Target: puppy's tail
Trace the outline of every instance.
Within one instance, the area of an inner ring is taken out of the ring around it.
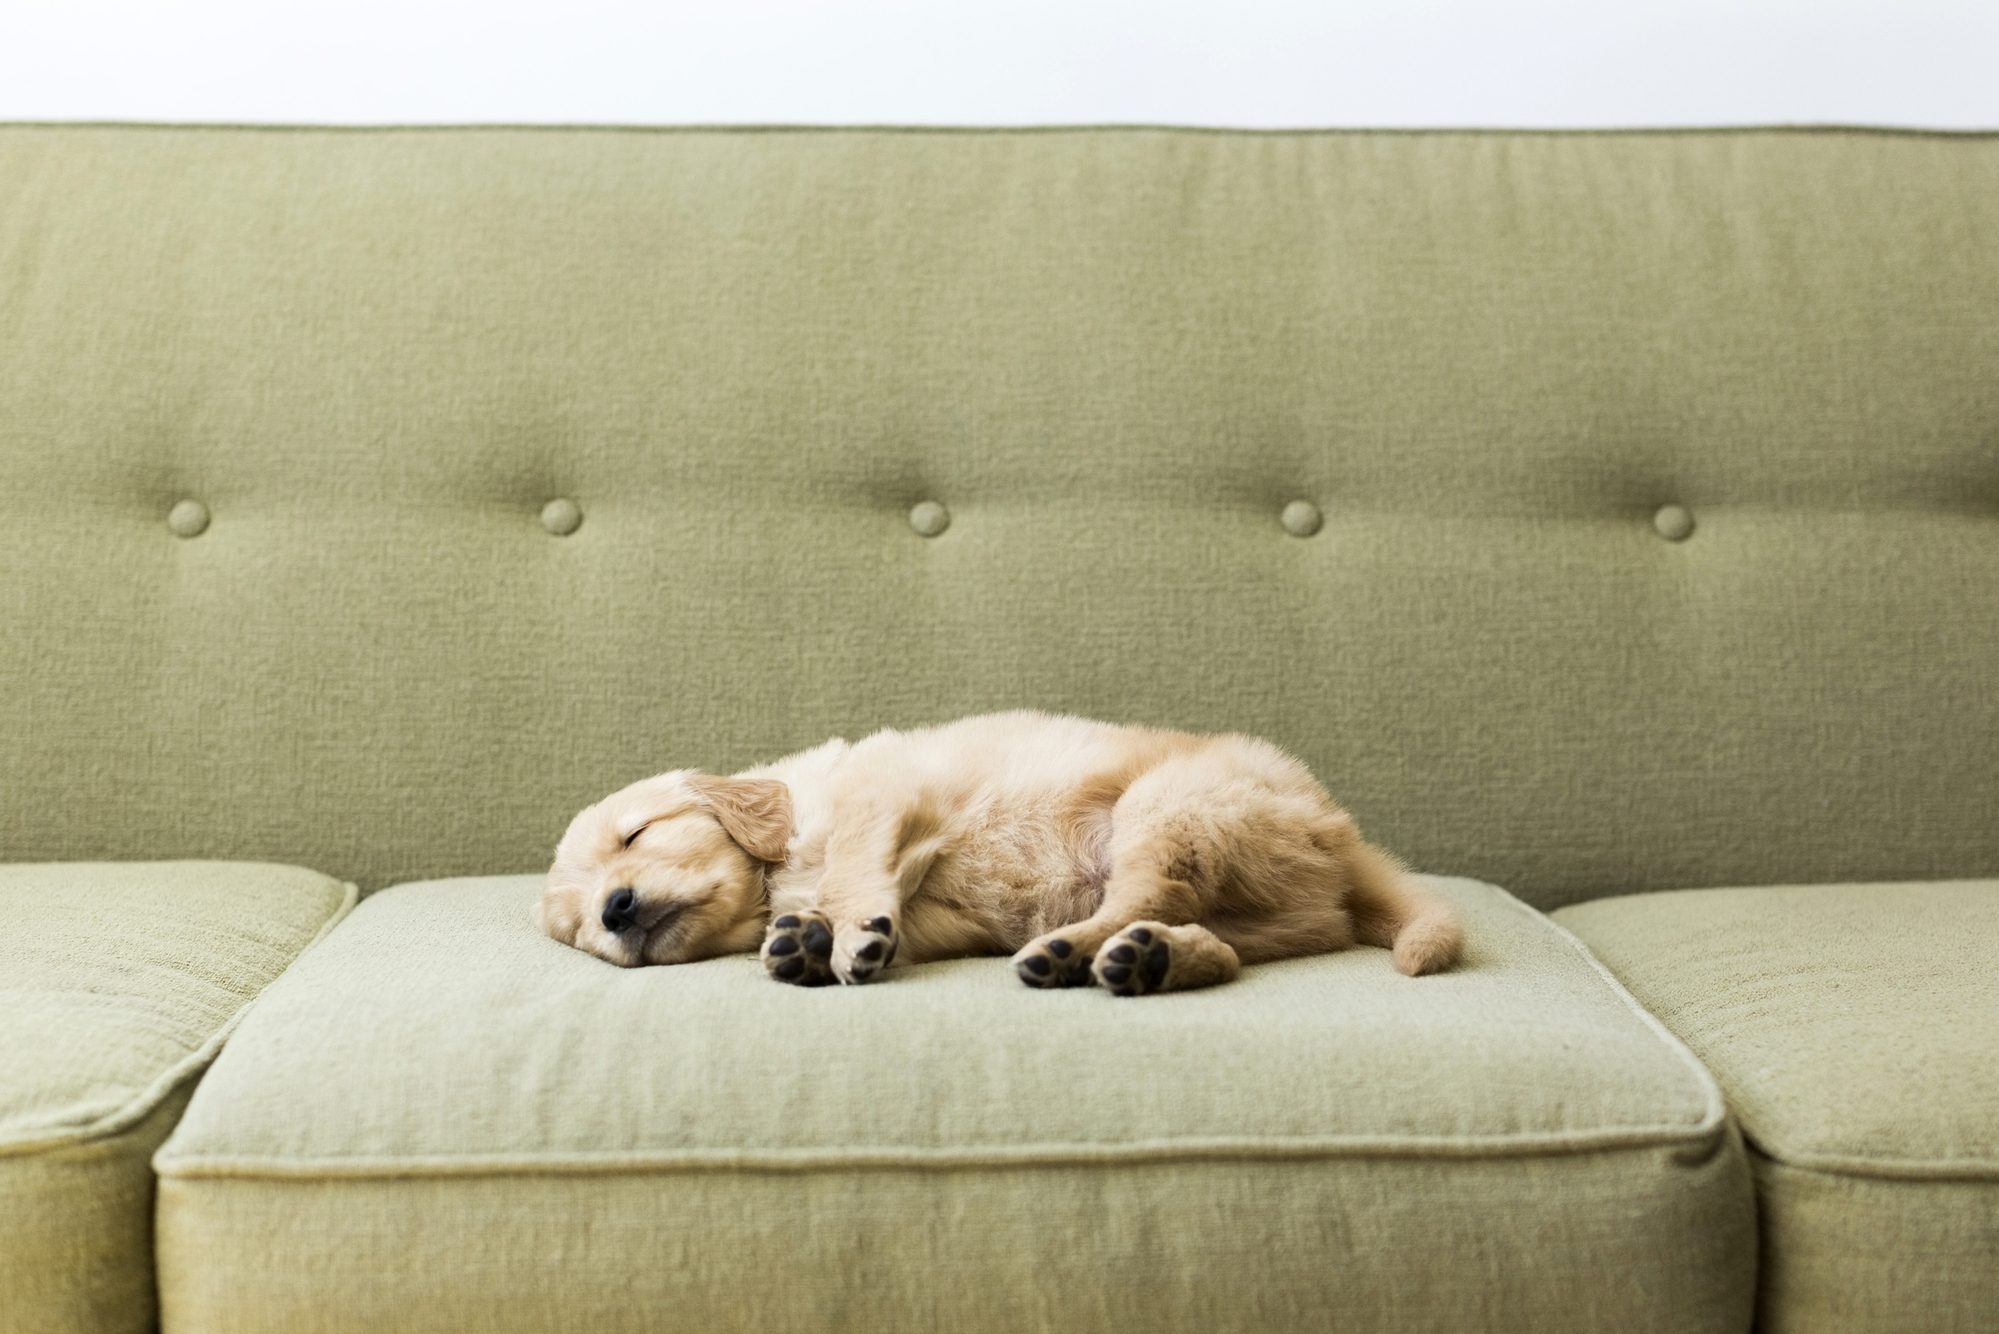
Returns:
[[[1459,961],[1462,951],[1462,928],[1456,911],[1443,901],[1412,883],[1404,867],[1393,857],[1365,843],[1355,850],[1354,863],[1355,878],[1347,900],[1358,942],[1391,949],[1396,969],[1411,977],[1448,970]]]

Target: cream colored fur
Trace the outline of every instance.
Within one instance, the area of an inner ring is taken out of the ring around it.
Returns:
[[[619,965],[681,962],[759,948],[774,976],[793,982],[868,981],[893,962],[1010,953],[1024,982],[1046,986],[1097,984],[1129,994],[1230,980],[1241,964],[1371,945],[1391,948],[1398,969],[1411,976],[1449,968],[1460,954],[1460,926],[1449,908],[1411,883],[1394,857],[1362,841],[1354,823],[1298,761],[1267,742],[1236,734],[1204,736],[1017,711],[827,744],[727,778],[677,770],[631,785],[579,813],[559,844],[539,913],[550,935]]]

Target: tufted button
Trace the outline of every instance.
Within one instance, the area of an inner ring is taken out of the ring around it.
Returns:
[[[210,511],[202,502],[191,499],[184,499],[174,504],[167,517],[167,526],[174,535],[186,539],[198,536],[207,529],[211,521]]]
[[[1295,537],[1309,537],[1319,532],[1323,524],[1323,516],[1318,506],[1307,500],[1300,499],[1289,502],[1284,508],[1279,519],[1286,532]]]
[[[1653,518],[1653,525],[1659,536],[1669,541],[1678,542],[1690,537],[1695,528],[1695,520],[1689,510],[1677,504],[1669,504],[1658,509]]]
[[[567,536],[577,531],[583,520],[581,509],[574,501],[566,498],[557,498],[549,501],[541,508],[540,522],[548,533],[558,536]]]
[[[948,528],[951,520],[948,510],[939,502],[927,500],[917,503],[909,512],[908,521],[914,531],[923,537],[936,537]]]

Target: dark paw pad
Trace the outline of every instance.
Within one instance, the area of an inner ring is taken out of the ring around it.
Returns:
[[[1016,973],[1025,984],[1038,988],[1059,988],[1086,985],[1090,982],[1089,956],[1078,956],[1072,942],[1058,937],[1031,945],[1014,959]]]
[[[1099,984],[1116,995],[1142,995],[1159,989],[1165,981],[1171,966],[1171,946],[1165,938],[1148,929],[1139,927],[1114,938],[1109,948],[1104,951],[1094,973]]]
[[[768,974],[779,981],[802,986],[822,986],[834,980],[830,964],[832,933],[824,919],[815,914],[783,914],[772,922],[762,949],[762,958]]]
[[[878,916],[850,929],[852,933],[841,947],[843,962],[835,965],[835,972],[844,983],[862,983],[871,980],[894,960],[897,948],[893,922],[888,916]]]

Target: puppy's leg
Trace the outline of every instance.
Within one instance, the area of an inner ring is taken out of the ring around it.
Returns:
[[[1186,924],[1204,917],[1215,900],[1216,857],[1200,850],[1204,842],[1196,827],[1157,808],[1155,770],[1138,779],[1114,808],[1110,874],[1106,881],[1102,903],[1091,917],[1036,937],[1012,957],[1017,974],[1026,985],[1043,988],[1089,985],[1097,979],[1092,967],[1100,962],[1100,951],[1118,931],[1135,922]]]
[[[894,961],[898,951],[899,938],[895,916],[888,912],[865,918],[836,920],[831,965],[835,978],[843,984],[860,984],[871,980]]]
[[[1104,980],[1106,967],[1133,970],[1110,984],[1127,994],[1211,984],[1234,977],[1242,959],[1257,961],[1340,949],[1353,943],[1343,866],[1357,837],[1351,823],[1301,764],[1268,744],[1245,737],[1221,737],[1194,744],[1157,762],[1133,780],[1112,807],[1109,875],[1102,904],[1088,920],[1039,936],[1014,957],[1019,977],[1031,986],[1077,985]],[[1153,939],[1116,941],[1130,950],[1130,959],[1106,960],[1104,952],[1121,930],[1141,923]]]
[[[924,791],[889,788],[863,799],[852,799],[837,807],[815,906],[829,924],[832,932],[828,965],[834,979],[844,984],[861,984],[874,979],[894,961],[900,941],[900,920],[903,903],[917,889],[943,846],[942,819],[935,802],[926,799]]]
[[[1200,988],[1234,980],[1241,970],[1237,952],[1206,928],[1197,924],[1171,926],[1157,922],[1138,922],[1109,937],[1095,959],[1093,974],[1097,983],[1114,994],[1127,996]]]
[[[1123,927],[1136,921],[1176,920],[1186,922],[1200,915],[1200,892],[1183,882],[1169,881],[1146,869],[1136,868],[1125,874],[1115,872],[1106,884],[1104,903],[1090,917],[1036,937],[1012,957],[1016,973],[1025,984],[1039,989],[1089,985],[1095,980],[1092,969],[1103,946]]]

